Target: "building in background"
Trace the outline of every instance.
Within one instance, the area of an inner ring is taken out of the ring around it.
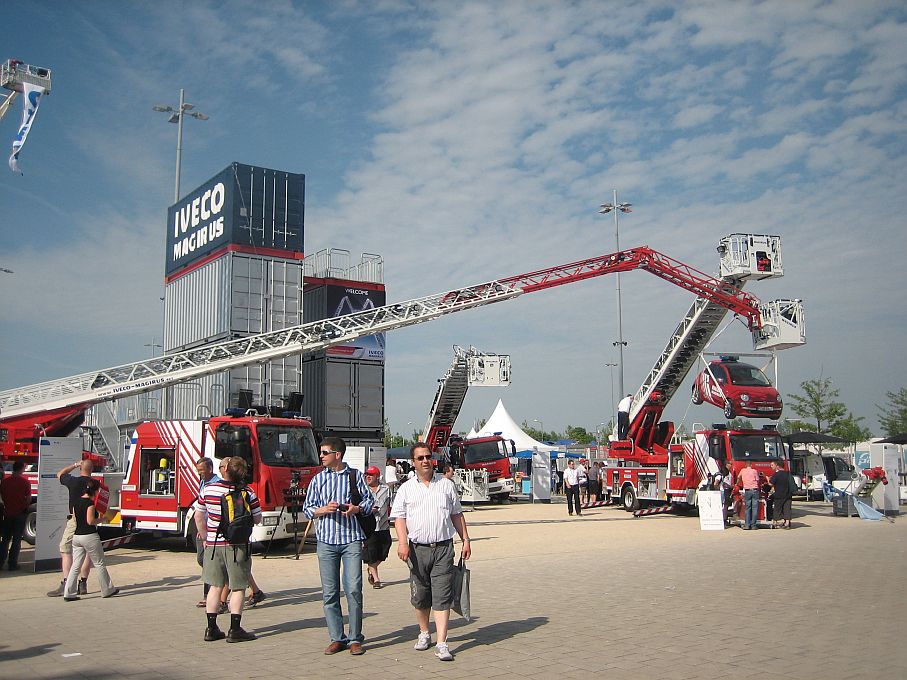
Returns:
[[[382,257],[364,254],[358,264],[351,266],[349,251],[332,249],[305,258],[304,238],[305,175],[233,163],[167,209],[162,353],[169,354],[203,345],[268,332],[385,304]],[[150,419],[191,419],[224,412],[225,407],[259,405],[278,411],[299,410],[312,417],[316,428],[345,436],[350,443],[381,443],[383,439],[384,395],[384,337],[375,335],[351,346],[340,346],[306,359],[294,356],[217,373],[160,390],[93,407],[86,420],[92,447],[100,453],[128,445],[128,434],[137,423]],[[303,305],[303,292],[313,300]]]

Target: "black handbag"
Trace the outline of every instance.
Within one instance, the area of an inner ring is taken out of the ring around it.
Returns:
[[[360,512],[356,514],[356,518],[367,539],[375,533],[377,525],[377,517],[372,513],[364,514]],[[360,505],[362,498],[358,488],[357,471],[353,468],[349,469],[350,499],[352,504],[358,506]]]

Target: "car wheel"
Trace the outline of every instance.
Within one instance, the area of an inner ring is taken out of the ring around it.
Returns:
[[[725,401],[724,413],[725,417],[729,420],[735,418],[735,413],[734,408],[729,399]]]
[[[702,404],[703,400],[700,393],[698,385],[694,383],[692,390],[692,395],[691,399],[693,404],[698,405]]]
[[[628,512],[634,512],[640,508],[640,504],[633,488],[629,485],[624,488],[621,496],[623,508]]]

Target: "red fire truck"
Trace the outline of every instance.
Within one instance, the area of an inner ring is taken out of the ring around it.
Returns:
[[[514,442],[494,433],[471,438],[465,438],[451,434],[465,398],[469,386],[507,386],[510,379],[510,356],[484,353],[473,347],[466,349],[455,345],[453,362],[445,375],[439,381],[438,387],[422,437],[438,457],[443,458],[456,469],[473,470],[483,470],[487,472],[487,491],[489,499],[496,502],[506,501],[515,490],[515,482],[510,458],[516,455]]]
[[[317,443],[310,422],[298,417],[272,417],[253,410],[231,409],[228,415],[193,421],[151,421],[140,424],[135,432],[128,455],[123,482],[120,488],[120,514],[123,527],[131,531],[141,530],[184,535],[191,543],[195,537],[192,506],[198,495],[199,479],[195,464],[199,458],[206,457],[214,461],[229,456],[239,456],[247,462],[249,471],[245,481],[260,499],[263,521],[253,529],[252,542],[287,539],[302,528],[294,525],[293,509],[292,490],[304,490],[320,468]],[[297,506],[297,521],[303,523]]]
[[[800,300],[781,300],[765,305],[740,290],[747,280],[782,276],[779,237],[735,234],[722,239],[720,247],[722,279],[689,279],[689,288],[701,291],[632,400],[628,438],[610,442],[607,455],[612,464],[605,472],[605,482],[611,502],[619,503],[628,511],[639,513],[643,505],[655,506],[651,512],[696,507],[696,491],[709,481],[709,476],[725,463],[735,482],[737,473],[746,460],[752,460],[757,471],[768,473],[770,461],[777,460],[787,470],[788,462],[780,435],[771,425],[761,430],[733,430],[724,425],[697,428],[693,439],[683,444],[673,444],[674,423],[659,420],[666,405],[716,332],[727,310],[746,319],[756,349],[771,351],[799,346],[806,342]]]

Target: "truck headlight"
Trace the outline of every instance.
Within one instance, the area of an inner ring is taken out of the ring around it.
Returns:
[[[278,516],[265,516],[262,522],[263,526],[276,526],[278,523]]]

